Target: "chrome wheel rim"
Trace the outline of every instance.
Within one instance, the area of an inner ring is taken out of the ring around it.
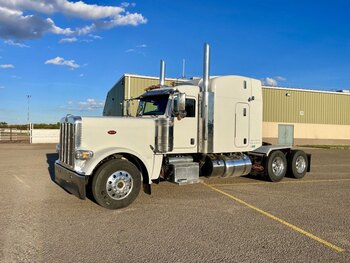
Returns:
[[[133,181],[132,176],[127,172],[122,170],[114,172],[107,180],[106,185],[106,190],[110,198],[114,199],[115,200],[121,200],[125,198],[131,193],[133,186]]]
[[[282,175],[285,168],[285,166],[282,158],[281,157],[278,157],[274,158],[274,159],[272,163],[272,169],[273,173],[277,176],[281,176]]]
[[[296,159],[295,166],[298,173],[301,174],[305,171],[306,167],[306,161],[304,157],[302,156],[298,156]]]

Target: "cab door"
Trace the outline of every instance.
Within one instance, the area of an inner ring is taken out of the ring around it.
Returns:
[[[247,147],[249,143],[249,126],[250,120],[249,122],[250,115],[250,111],[249,104],[245,103],[237,103],[236,106],[236,110],[235,119],[236,117],[235,126],[235,146],[241,148]]]
[[[197,138],[198,122],[197,117],[198,113],[197,104],[197,98],[187,96],[186,99],[186,117],[181,119],[174,116],[174,144],[173,153],[193,153],[197,151]]]

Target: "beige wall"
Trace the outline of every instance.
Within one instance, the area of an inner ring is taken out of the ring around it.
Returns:
[[[267,122],[263,122],[263,135],[264,141],[276,144],[278,141],[278,125],[281,124],[294,125],[294,145],[311,144],[350,144],[350,125],[333,125],[317,124],[295,123],[287,123]]]
[[[57,143],[59,142],[60,130],[58,129],[33,129],[31,135],[31,143]]]

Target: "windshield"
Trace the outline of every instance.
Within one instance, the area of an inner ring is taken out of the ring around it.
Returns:
[[[165,113],[169,95],[167,94],[163,95],[149,96],[141,98],[138,109],[137,114],[137,116],[152,115],[164,115]]]

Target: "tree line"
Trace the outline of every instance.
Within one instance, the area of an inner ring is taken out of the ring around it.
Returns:
[[[58,122],[54,124],[39,123],[35,123],[33,124],[35,129],[59,129],[60,125],[60,123]],[[5,122],[0,122],[0,128],[14,128],[23,130],[28,128],[28,124],[19,125],[15,124],[9,124]]]

